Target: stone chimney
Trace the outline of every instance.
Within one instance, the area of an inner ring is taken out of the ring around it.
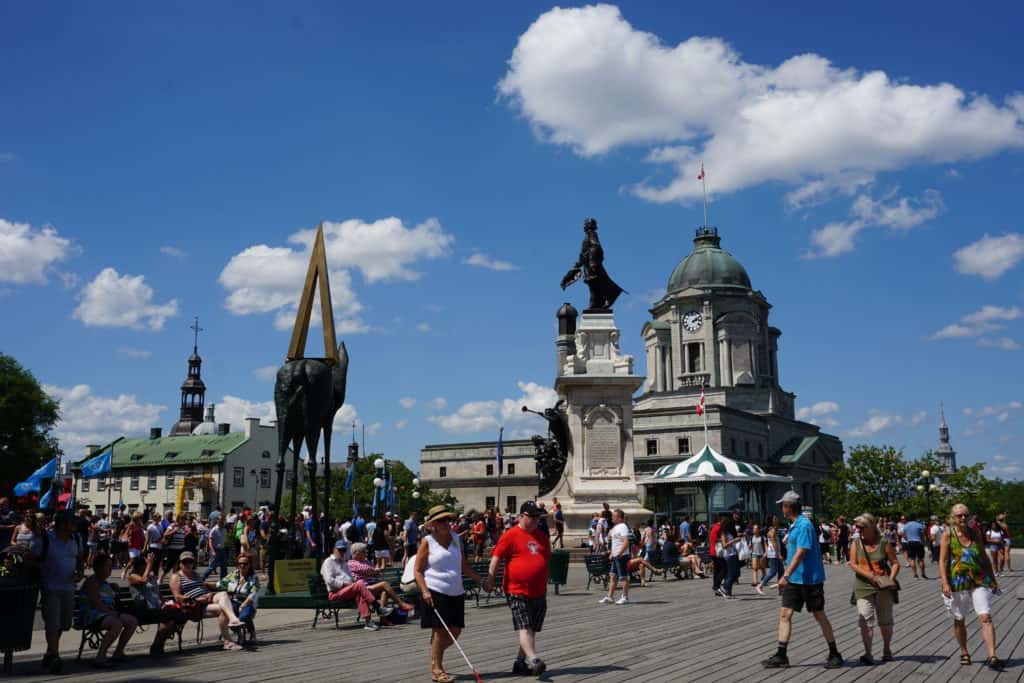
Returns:
[[[89,444],[85,446],[85,452],[87,457],[94,455],[100,450],[100,446],[95,444]]]
[[[216,434],[220,436],[228,435],[230,432],[230,423],[218,423],[216,430]]]
[[[259,426],[260,422],[260,418],[254,418],[248,417],[244,419],[245,423],[244,430],[246,438],[252,438]]]

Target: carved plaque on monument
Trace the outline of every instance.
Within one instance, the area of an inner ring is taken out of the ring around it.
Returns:
[[[620,428],[609,415],[602,414],[597,416],[587,430],[586,435],[586,453],[588,467],[591,473],[618,473],[621,461],[621,441]]]

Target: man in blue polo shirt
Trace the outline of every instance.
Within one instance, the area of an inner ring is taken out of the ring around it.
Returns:
[[[823,586],[825,579],[825,571],[814,525],[801,512],[801,498],[795,491],[787,491],[776,504],[781,504],[784,515],[792,524],[786,542],[788,563],[778,583],[782,603],[778,631],[777,653],[762,663],[765,668],[787,668],[789,664],[787,653],[793,611],[802,611],[804,605],[814,615],[828,644],[829,655],[824,668],[833,669],[842,667],[843,659],[836,646],[831,625],[824,611],[825,600]]]

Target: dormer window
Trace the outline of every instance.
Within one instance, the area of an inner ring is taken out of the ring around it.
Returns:
[[[136,454],[131,454],[130,459],[131,461],[135,461],[140,460],[144,458],[144,454],[134,453]]]
[[[171,459],[175,458],[178,454],[177,452],[166,452],[164,457],[166,458],[164,459]]]
[[[216,451],[212,449],[205,449],[201,451],[201,457],[209,457],[214,455]]]

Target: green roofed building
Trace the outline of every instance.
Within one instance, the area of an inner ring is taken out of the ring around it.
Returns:
[[[86,504],[98,513],[107,513],[124,503],[129,512],[175,510],[179,481],[185,481],[185,510],[205,516],[218,506],[225,510],[232,508],[254,507],[272,502],[276,484],[277,430],[275,425],[261,425],[259,418],[245,418],[242,431],[232,431],[229,423],[215,423],[214,404],[205,404],[205,419],[196,421],[196,408],[202,417],[205,389],[199,374],[200,357],[195,346],[189,361],[188,376],[181,389],[181,413],[169,436],[163,436],[161,427],[151,428],[149,438],[118,438],[104,446],[87,446],[87,457],[72,467],[75,480],[75,499],[80,504]],[[85,479],[80,477],[81,464],[112,449],[112,471],[109,476]],[[290,450],[286,456],[285,491],[290,487],[293,474]]]

